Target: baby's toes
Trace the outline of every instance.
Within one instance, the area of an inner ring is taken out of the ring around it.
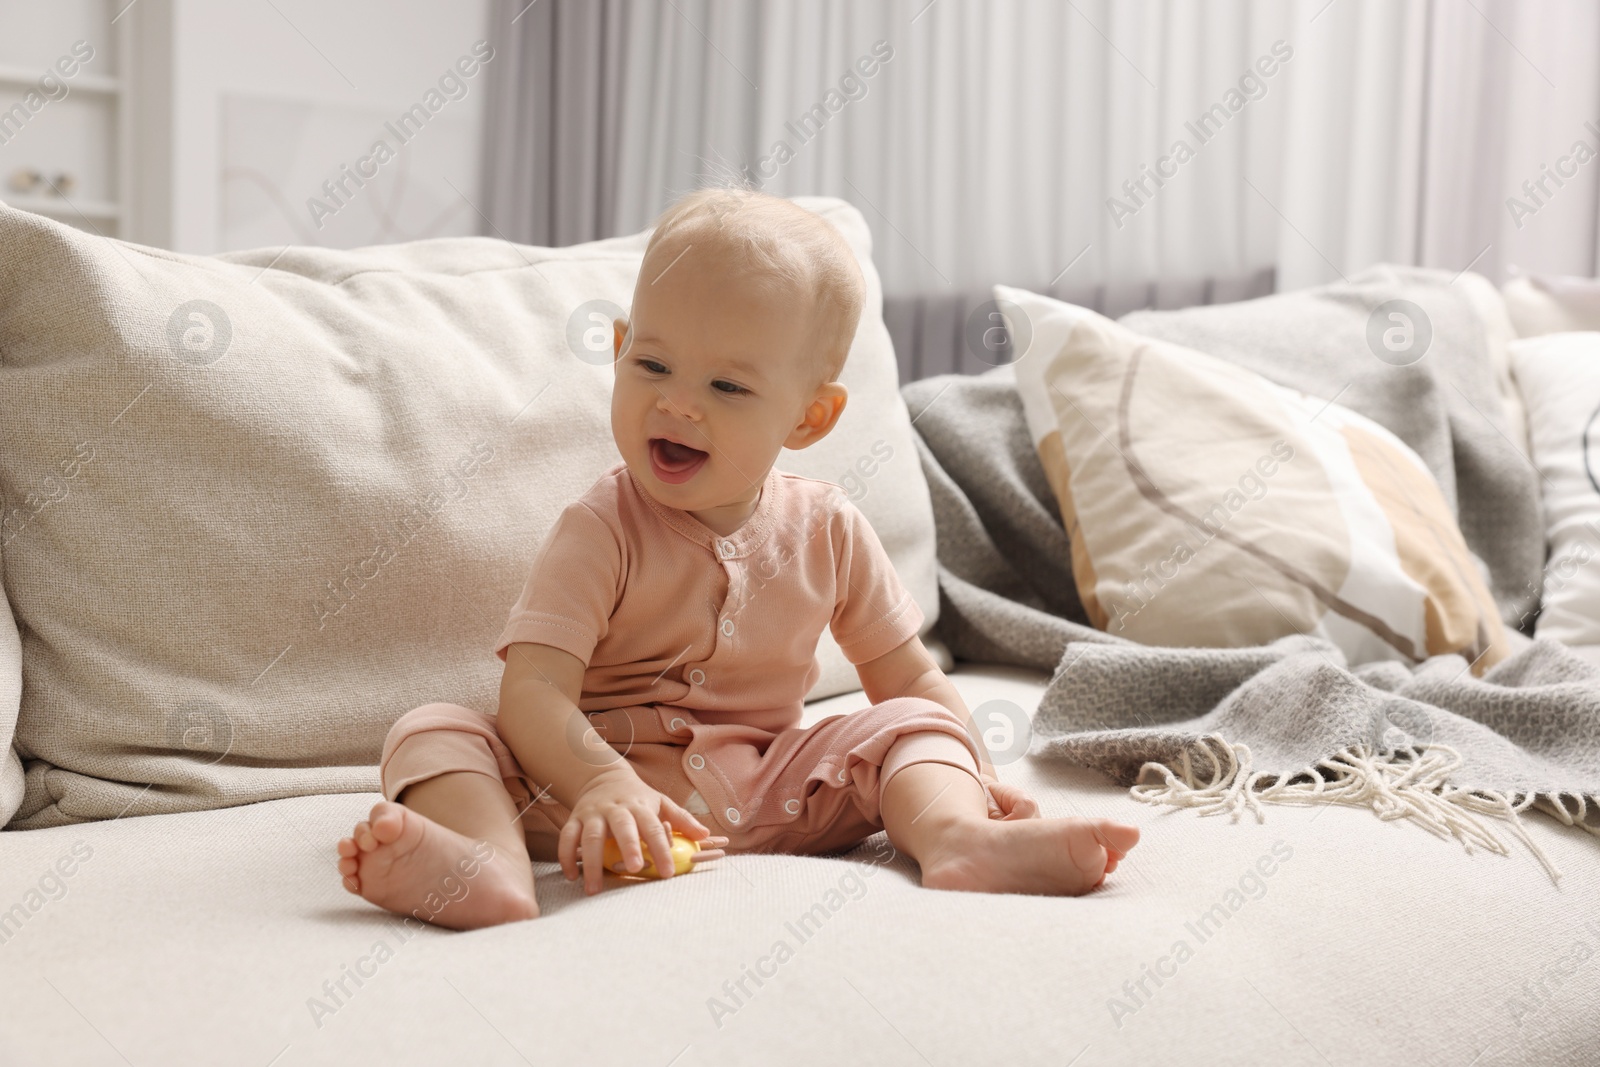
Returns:
[[[340,841],[340,857],[337,862],[337,867],[344,888],[349,892],[356,894],[360,893],[359,876],[359,850],[353,840],[347,838]],[[346,845],[350,849],[346,853]]]
[[[1118,859],[1123,858],[1140,841],[1140,832],[1137,827],[1100,818],[1093,823],[1093,829],[1096,840],[1107,850],[1108,854]]]
[[[1094,884],[1107,872],[1109,861],[1109,854],[1099,843],[1091,830],[1087,827],[1082,827],[1068,837],[1068,853],[1073,863],[1086,878]]]
[[[372,835],[381,844],[388,844],[398,839],[403,831],[404,827],[403,807],[395,802],[384,801],[375,805],[369,814],[368,824]]]
[[[1099,874],[1093,884],[1096,888],[1103,883],[1105,876],[1117,870],[1119,863],[1139,840],[1140,831],[1135,827],[1104,819],[1097,819],[1087,824],[1085,838],[1073,843],[1091,847],[1073,850],[1073,861],[1088,875]]]

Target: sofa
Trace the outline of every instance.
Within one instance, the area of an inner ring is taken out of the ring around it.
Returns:
[[[648,232],[555,250],[463,237],[348,251],[293,246],[196,257],[108,240],[0,206],[0,494],[5,617],[0,618],[0,823],[0,962],[10,994],[0,1012],[0,1064],[614,1063],[647,1065],[868,1063],[1007,1064],[1600,1064],[1600,844],[1590,832],[1530,813],[1524,829],[1563,874],[1556,882],[1522,850],[1487,855],[1353,806],[1273,807],[1265,819],[1229,821],[1142,803],[1098,772],[1020,754],[996,770],[1034,795],[1044,815],[1107,816],[1140,826],[1142,842],[1100,889],[1079,899],[929,891],[881,832],[839,856],[732,855],[667,883],[611,878],[594,898],[536,861],[539,919],[461,934],[383,913],[340,887],[334,843],[379,800],[377,764],[387,726],[411,707],[442,699],[494,710],[500,667],[491,649],[544,528],[616,458],[607,423],[609,317],[627,307]],[[844,200],[800,197],[850,239],[868,283],[868,302],[843,376],[852,400],[834,436],[779,466],[839,482],[867,515],[928,620],[925,636],[970,708],[994,699],[1036,708],[1049,672],[952,658],[942,641],[933,512],[888,336],[866,220]],[[806,724],[866,703],[827,634]]]

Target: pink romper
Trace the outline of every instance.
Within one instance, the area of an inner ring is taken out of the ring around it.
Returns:
[[[523,641],[561,648],[587,663],[579,705],[598,734],[629,761],[644,782],[694,811],[712,832],[730,837],[729,851],[822,853],[846,850],[880,829],[883,787],[905,765],[932,761],[964,768],[989,790],[973,740],[956,714],[929,699],[897,698],[800,728],[804,697],[821,673],[814,650],[826,625],[854,665],[880,657],[916,636],[924,619],[864,516],[835,484],[771,470],[752,516],[727,538],[649,496],[621,463],[560,515],[541,547],[495,648],[502,661]],[[470,770],[498,777],[512,795],[528,835],[556,837],[571,811],[529,778],[497,732],[495,717],[460,705],[433,703],[409,711],[389,730],[381,762],[383,795],[392,801],[410,784],[450,771]]]

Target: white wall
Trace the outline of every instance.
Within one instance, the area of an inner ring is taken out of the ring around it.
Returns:
[[[473,45],[489,41],[487,0],[138,0],[0,0],[0,111],[22,99],[34,78],[83,38],[97,50],[61,100],[52,100],[0,143],[0,197],[96,232],[193,253],[293,243],[343,247],[476,232],[481,129],[488,74]],[[23,169],[77,177],[71,200],[10,189],[10,174]],[[344,190],[330,199],[320,186],[368,158],[380,138],[394,151],[359,188],[346,178]],[[418,103],[428,109],[421,129],[403,139],[384,126]],[[307,201],[314,196],[333,211],[314,218]],[[451,69],[465,56],[472,77]]]
[[[316,230],[305,203],[343,164],[353,167],[381,135],[398,147],[381,123],[421,101],[448,68],[487,35],[487,0],[349,0],[334,5],[321,0],[218,3],[213,0],[171,0],[171,248],[204,254],[234,247],[298,242],[344,246],[476,231],[477,212],[444,182],[476,201],[486,70],[461,81],[466,95],[447,103],[348,204]],[[278,166],[276,196],[255,187],[234,191],[234,207],[257,213],[252,223],[230,227],[237,240],[225,241],[223,166],[229,143],[234,155]],[[414,216],[443,221],[430,228],[417,221],[398,227],[375,221],[398,201]],[[250,98],[232,109],[262,119],[223,129],[228,97]],[[403,163],[407,180],[395,196]]]

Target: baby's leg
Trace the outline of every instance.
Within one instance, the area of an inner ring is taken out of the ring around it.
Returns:
[[[990,819],[983,785],[967,770],[942,762],[918,762],[902,765],[882,784],[881,817],[892,844],[919,861],[923,885],[931,888],[1076,896],[1097,887],[1140,838],[1137,828],[1105,819],[1057,818]],[[896,745],[920,735],[907,733]]]
[[[1096,887],[1138,840],[1137,828],[1105,820],[1038,819],[1035,808],[1010,791],[996,790],[994,813],[980,779],[976,742],[965,721],[940,704],[923,698],[894,698],[853,713],[829,717],[808,727],[780,731],[759,747],[747,736],[720,737],[723,728],[696,727],[685,772],[704,797],[726,833],[737,835],[729,851],[764,850],[827,853],[855,844],[879,828],[886,830],[893,845],[919,862],[925,887],[1046,894],[1079,894]]]
[[[473,928],[537,917],[532,874],[519,810],[502,777],[511,759],[488,716],[456,705],[432,704],[411,711],[395,724],[386,743],[382,771],[385,799],[337,845],[345,888],[386,909],[451,928]]]

